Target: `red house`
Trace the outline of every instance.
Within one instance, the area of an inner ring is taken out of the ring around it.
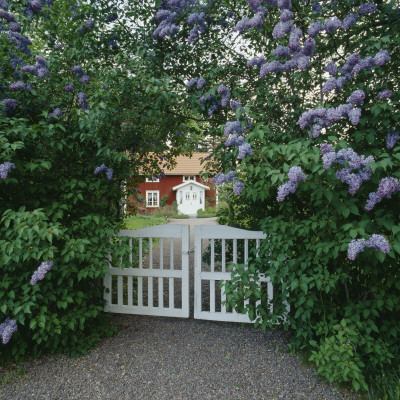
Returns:
[[[156,208],[160,207],[161,199],[166,196],[166,204],[170,205],[175,201],[177,202],[178,212],[182,214],[192,215],[196,215],[199,209],[205,210],[206,204],[215,204],[216,193],[214,186],[210,181],[206,181],[200,177],[203,167],[201,164],[201,160],[209,156],[209,153],[193,153],[192,157],[182,156],[177,156],[176,161],[177,165],[171,169],[163,169],[166,178],[159,178],[148,179],[139,185],[138,189],[140,190],[145,202],[139,209],[140,212],[151,212]]]

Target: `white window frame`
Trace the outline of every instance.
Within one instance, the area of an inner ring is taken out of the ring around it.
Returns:
[[[196,176],[194,175],[190,175],[192,176],[183,176],[183,182],[190,182],[188,181],[196,182]]]
[[[158,178],[153,177],[149,178],[146,178],[146,182],[150,183],[153,182],[160,182],[160,179]]]
[[[160,201],[160,191],[158,190],[147,190],[146,193],[146,207],[153,208],[159,207]],[[157,198],[157,204],[152,204],[150,205],[148,201],[148,195],[150,194],[156,194]]]

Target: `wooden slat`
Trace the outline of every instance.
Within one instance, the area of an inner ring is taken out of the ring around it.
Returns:
[[[118,295],[117,302],[118,300],[118,305],[123,305],[123,276],[119,275],[117,278],[117,291]]]
[[[211,280],[210,283],[210,312],[215,313],[215,280]]]
[[[149,238],[149,269],[153,269],[153,238]]]
[[[147,292],[148,300],[148,307],[153,307],[153,277],[148,277],[148,294]]]
[[[160,255],[159,261],[160,263],[160,268],[162,271],[163,267],[163,247],[164,245],[163,238],[161,238],[159,239]]]
[[[164,307],[163,296],[163,279],[164,278],[160,277],[158,279],[158,307],[162,308]]]
[[[127,287],[128,293],[128,306],[132,306],[133,304],[133,287],[132,283],[133,279],[132,275],[127,277],[128,281]]]
[[[215,239],[211,239],[210,241],[211,251],[211,263],[210,268],[211,266],[211,272],[214,272],[215,270]]]
[[[236,264],[237,262],[237,239],[233,239],[233,263]]]
[[[226,240],[224,239],[222,239],[221,252],[222,250],[222,272],[225,272],[226,270]]]

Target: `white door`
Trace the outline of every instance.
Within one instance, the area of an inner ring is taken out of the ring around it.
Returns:
[[[198,188],[193,185],[180,189],[178,195],[178,199],[180,199],[178,203],[178,211],[183,214],[192,215],[196,215],[199,208],[203,209],[202,200],[203,190]]]

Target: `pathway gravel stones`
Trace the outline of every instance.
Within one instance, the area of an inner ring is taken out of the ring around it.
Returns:
[[[298,357],[288,353],[289,336],[286,332],[274,331],[263,332],[249,325],[203,321],[191,319],[180,319],[126,315],[114,315],[113,322],[119,329],[119,335],[103,340],[98,347],[90,351],[88,355],[73,359],[62,355],[48,356],[20,364],[26,371],[25,375],[17,375],[14,381],[0,387],[0,400],[168,400],[273,400],[283,399],[288,400],[320,400],[359,399],[356,395],[340,390],[318,378],[314,370],[305,368]],[[187,220],[190,224],[203,223],[208,220]]]

